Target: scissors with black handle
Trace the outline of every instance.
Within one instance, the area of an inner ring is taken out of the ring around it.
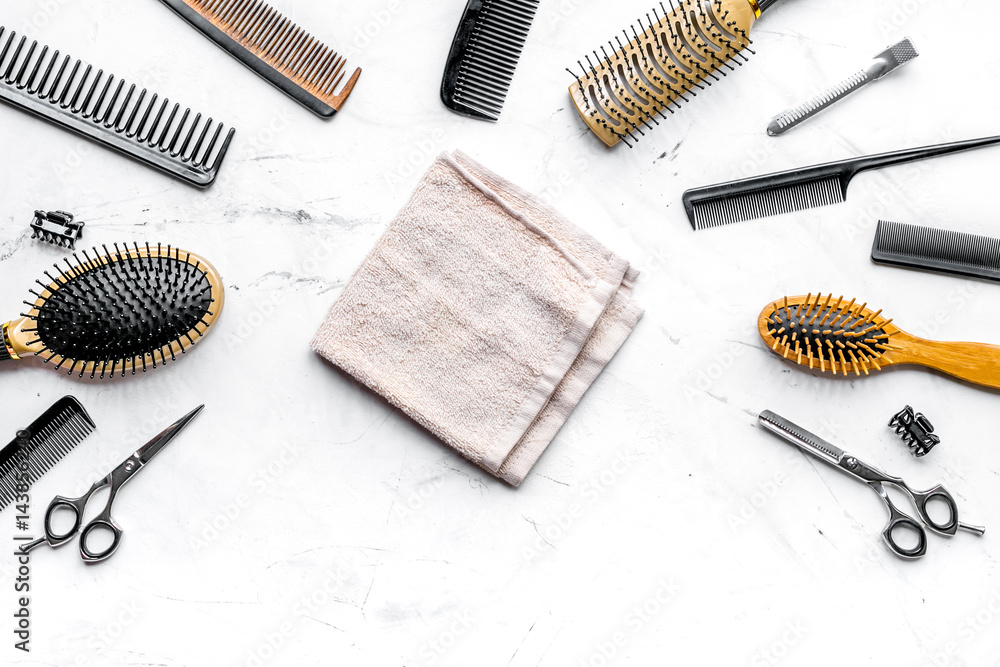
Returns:
[[[110,513],[118,491],[191,421],[204,408],[202,404],[167,428],[135,452],[103,478],[95,482],[85,494],[75,499],[57,496],[51,501],[45,514],[44,527],[44,536],[20,547],[23,553],[44,544],[57,548],[69,541],[80,531],[80,551],[82,559],[89,563],[100,562],[113,555],[122,540],[123,532]],[[83,526],[84,510],[93,494],[104,487],[110,487],[108,499],[102,513]],[[55,513],[67,510],[73,514],[73,525],[64,532],[57,532],[52,525]],[[112,539],[111,544],[103,548],[92,548],[87,544],[95,531],[111,533]]]
[[[848,474],[869,486],[883,501],[889,512],[889,521],[882,535],[890,551],[905,559],[916,559],[925,555],[927,543],[925,527],[935,533],[945,536],[954,536],[960,528],[981,536],[986,532],[984,528],[965,524],[959,521],[957,506],[953,497],[943,486],[938,485],[926,491],[917,491],[908,486],[904,480],[887,474],[791,422],[770,411],[764,411],[759,416],[759,421],[764,428],[822,461]],[[921,522],[899,510],[886,493],[885,484],[891,485],[902,491],[913,503]],[[917,545],[908,548],[900,545],[893,535],[900,528],[914,530],[917,536]],[[943,521],[935,521],[928,512],[928,504],[935,500],[942,501],[948,509],[948,518]]]

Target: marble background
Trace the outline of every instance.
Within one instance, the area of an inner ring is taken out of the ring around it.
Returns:
[[[1000,342],[997,286],[873,266],[867,256],[879,217],[996,235],[996,150],[990,149],[860,176],[844,205],[694,234],[679,200],[688,187],[860,154],[995,134],[1000,57],[991,39],[994,4],[985,0],[787,0],[766,15],[755,31],[757,57],[633,148],[606,149],[587,132],[569,103],[565,68],[649,7],[649,0],[543,0],[499,124],[486,124],[452,115],[437,100],[441,72],[463,1],[365,0],[332,3],[284,0],[277,8],[346,52],[365,72],[341,114],[327,124],[283,97],[154,1],[0,0],[0,22],[236,125],[235,139],[216,186],[200,192],[7,107],[0,108],[0,310],[14,317],[40,269],[62,257],[57,249],[28,239],[33,209],[67,209],[86,222],[86,242],[166,241],[208,256],[224,276],[228,301],[217,330],[178,365],[122,382],[77,381],[29,364],[5,368],[0,421],[9,434],[69,392],[87,406],[100,429],[32,488],[34,528],[53,494],[77,494],[163,426],[203,401],[205,412],[120,497],[115,514],[128,535],[112,561],[87,568],[70,547],[32,557],[32,653],[15,652],[10,629],[0,624],[3,661],[26,665],[429,665],[494,667],[683,664],[997,665],[1000,600],[997,395],[918,370],[899,370],[860,380],[831,380],[794,369],[764,349],[754,329],[760,308],[780,295],[832,290],[878,304],[911,332],[946,339]],[[438,152],[456,147],[551,203],[644,271],[635,292],[647,314],[520,489],[512,489],[464,461],[390,406],[316,358],[308,343],[333,300]],[[922,487],[945,481],[969,521],[988,525],[987,536],[931,537],[926,559],[903,563],[879,543],[886,512],[871,492],[755,428],[755,414],[768,407]],[[909,35],[922,55],[907,67],[779,140],[763,133],[770,116],[855,70],[888,44]],[[885,425],[907,403],[929,414],[944,444],[917,462]],[[10,626],[15,598],[5,557],[0,614]],[[14,535],[13,512],[0,514],[1,535]]]

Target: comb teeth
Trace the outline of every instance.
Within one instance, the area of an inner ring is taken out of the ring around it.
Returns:
[[[649,129],[659,125],[657,118],[665,119],[664,111],[674,114],[674,107],[679,107],[748,60],[744,51],[753,54],[748,33],[755,20],[751,4],[743,0],[667,0],[670,9],[659,3],[661,15],[656,8],[607,43],[609,51],[602,46],[577,63],[582,73],[570,87],[569,91],[577,109],[593,132],[610,147],[622,141],[629,146]]]
[[[95,424],[75,398],[67,396],[57,402],[26,430],[27,438],[18,437],[0,451],[0,511],[14,501],[19,494],[18,483],[32,484],[93,431]],[[22,461],[26,467],[22,470]]]
[[[0,28],[0,100],[52,122],[197,186],[206,187],[213,182],[234,132],[231,128],[224,140],[219,142],[223,126],[198,113],[192,118],[190,109],[183,109],[165,98],[158,104],[158,94],[148,95],[144,88],[136,96],[136,86],[83,63],[66,55],[61,58],[58,50],[50,53],[48,45],[39,48],[36,40],[25,50],[28,39],[11,31],[4,42],[5,27]]]
[[[451,110],[464,115],[492,121],[498,120],[526,39],[540,0],[484,0],[480,2],[469,1],[453,42],[442,84],[442,101]]]
[[[346,62],[344,57],[311,35],[264,2],[257,0],[161,0],[167,6],[257,74],[318,115],[329,118],[337,112],[350,94],[361,73],[359,67],[344,84]]]
[[[1000,282],[1000,239],[977,235],[895,222],[879,221],[872,250],[872,261],[876,263],[927,270]]]
[[[688,197],[692,224],[696,231],[749,220],[839,203],[845,200],[843,188],[838,177],[808,182],[787,184],[743,193],[737,193],[727,197],[717,197],[700,199],[696,196]]]

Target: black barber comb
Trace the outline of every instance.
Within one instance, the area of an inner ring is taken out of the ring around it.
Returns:
[[[100,69],[94,74],[94,68],[66,55],[61,59],[58,49],[51,53],[48,46],[39,47],[35,40],[26,49],[27,37],[17,40],[12,30],[4,43],[5,27],[0,28],[0,100],[35,115],[167,173],[195,186],[206,187],[214,181],[235,130],[231,128],[222,139],[222,124],[213,124],[212,117],[203,121],[200,112],[191,117],[191,111],[170,102],[143,89],[135,96],[136,86],[121,79]]]
[[[990,237],[895,222],[879,221],[871,255],[873,263],[930,271],[986,280],[1000,281],[1000,239]]]
[[[441,98],[446,107],[458,114],[491,121],[498,120],[522,50],[540,0],[469,0],[457,29],[448,58],[441,87]]]
[[[31,485],[91,433],[96,425],[77,399],[68,395],[58,401],[29,426],[17,432],[17,437],[0,451],[0,511],[10,504]]]

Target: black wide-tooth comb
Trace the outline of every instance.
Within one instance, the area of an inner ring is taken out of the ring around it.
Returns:
[[[94,68],[66,55],[60,61],[60,52],[33,42],[26,48],[27,38],[22,36],[18,42],[16,33],[12,31],[4,42],[5,28],[0,27],[0,101],[38,116],[198,187],[207,187],[213,183],[234,133],[231,127],[220,143],[223,126],[197,112],[192,119],[190,109],[181,110],[180,104],[171,105],[166,97],[158,104],[159,96],[143,89],[135,96],[136,86],[121,79],[100,69],[93,75]]]
[[[4,347],[0,347],[0,360],[15,360],[29,354],[40,356],[71,374],[78,372],[80,377],[113,377],[116,371],[123,377],[129,369],[133,375],[173,360],[200,340],[217,319],[223,307],[224,295],[221,279],[212,265],[199,256],[170,246],[125,244],[120,249],[116,242],[113,251],[102,245],[104,253],[82,251],[83,259],[74,253],[75,264],[64,258],[64,267],[54,265],[57,275],[43,272],[49,282],[35,281],[41,290],[29,290],[37,299],[33,302],[24,302],[30,309],[19,318],[2,325]]]
[[[458,114],[491,121],[498,120],[511,82],[540,0],[469,0],[457,29],[448,58],[441,87],[441,98],[446,107]]]
[[[17,432],[17,437],[0,451],[0,511],[10,504],[31,485],[91,433],[95,427],[95,423],[77,399],[71,396],[66,396],[58,401],[28,427]]]
[[[1000,143],[1000,136],[983,138],[890,152],[802,168],[731,182],[688,190],[683,194],[683,202],[690,223],[696,231],[755,219],[844,202],[850,182],[858,174],[864,171],[888,167],[992,145]]]
[[[1000,239],[990,237],[895,222],[879,221],[871,254],[872,261],[878,264],[911,268],[1000,282]]]

